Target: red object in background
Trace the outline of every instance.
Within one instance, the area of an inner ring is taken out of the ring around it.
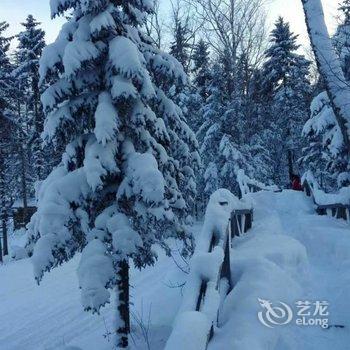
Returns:
[[[300,178],[297,178],[297,177],[293,179],[292,184],[292,189],[298,191],[303,191],[303,189],[301,183]]]

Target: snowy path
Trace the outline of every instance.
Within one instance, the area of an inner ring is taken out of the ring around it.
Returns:
[[[322,350],[341,350],[349,348],[350,340],[350,303],[349,299],[350,291],[350,226],[343,221],[326,216],[319,216],[310,211],[299,202],[308,200],[304,198],[296,199],[293,206],[294,217],[289,215],[288,204],[282,197],[276,204],[278,213],[282,222],[284,233],[296,239],[306,247],[309,263],[308,277],[302,282],[306,293],[301,300],[325,300],[329,302],[329,323],[332,327],[326,330],[316,327],[299,328],[298,348],[309,350],[315,349]],[[346,328],[334,328],[335,324]],[[310,201],[308,206],[312,208]]]
[[[255,203],[255,217],[253,230],[243,238],[236,239],[235,247],[232,253],[232,264],[236,286],[227,299],[223,314],[222,325],[209,347],[210,350],[227,348],[263,350],[345,350],[349,348],[350,340],[350,228],[344,221],[325,216],[321,217],[315,214],[311,201],[301,193],[290,191],[275,194],[264,192],[255,194],[253,198]],[[257,315],[262,309],[258,303],[257,297],[277,303],[281,301],[291,305],[295,314],[297,310],[295,301],[329,301],[329,325],[342,325],[346,328],[336,328],[324,329],[320,327],[298,326],[294,323],[269,329],[259,322]]]

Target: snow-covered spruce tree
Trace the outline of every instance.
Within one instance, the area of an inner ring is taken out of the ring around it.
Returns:
[[[7,256],[8,252],[7,235],[7,228],[9,212],[13,198],[11,197],[13,192],[12,181],[14,174],[11,170],[11,162],[9,161],[12,157],[12,148],[14,131],[12,127],[13,122],[11,118],[12,116],[12,106],[11,102],[12,84],[10,75],[12,67],[9,56],[10,44],[12,38],[5,35],[5,33],[9,26],[7,22],[0,22],[0,222],[0,229],[2,234],[3,244],[0,243],[0,263],[2,260],[2,253]]]
[[[350,0],[343,0],[339,9],[342,14],[342,23],[338,27],[336,32],[332,40],[338,56],[340,59],[345,78],[348,82],[350,79]]]
[[[349,22],[350,18],[350,0],[342,0],[339,7],[339,10],[343,12],[344,15],[346,20],[345,21]]]
[[[305,19],[312,47],[320,74],[324,82],[329,99],[337,122],[343,138],[344,148],[347,154],[348,159],[350,159],[350,114],[348,106],[348,102],[350,99],[350,90],[345,78],[340,62],[332,45],[325,21],[322,4],[320,0],[301,0],[304,9]]]
[[[335,191],[338,187],[345,186],[350,183],[350,179],[346,170],[348,165],[341,133],[333,112],[327,93],[324,91],[314,98],[311,104],[311,117],[306,123],[303,130],[303,135],[308,138],[309,144],[303,151],[302,161],[306,170],[311,170],[318,181],[325,190]]]
[[[278,146],[281,152],[276,152],[276,156],[275,161],[279,176],[278,183],[284,184],[289,183],[290,176],[297,171],[297,159],[301,156],[302,144],[301,134],[303,126],[308,118],[308,107],[310,92],[310,84],[308,79],[309,69],[309,63],[304,57],[296,52],[299,47],[296,42],[297,36],[292,33],[288,24],[280,17],[277,21],[271,35],[270,42],[271,44],[265,55],[267,59],[263,67],[265,94],[270,97],[272,103],[270,109],[270,119],[274,128],[274,132],[280,134],[275,141],[284,143]]]
[[[195,45],[192,58],[193,62],[193,83],[196,87],[200,95],[204,101],[208,96],[208,86],[211,79],[210,66],[210,59],[209,55],[208,44],[202,39]]]
[[[185,71],[188,72],[190,60],[190,50],[191,46],[189,41],[191,34],[188,25],[188,17],[184,21],[179,15],[179,10],[176,10],[174,14],[172,33],[173,39],[170,46],[170,54],[178,60],[182,65]]]
[[[204,202],[217,188],[224,187],[238,194],[235,180],[237,170],[243,169],[250,173],[250,160],[247,159],[248,150],[246,145],[240,144],[237,136],[238,130],[242,121],[236,113],[236,109],[232,106],[233,102],[230,102],[229,95],[227,91],[227,81],[224,76],[224,66],[218,63],[214,64],[212,71],[212,79],[208,89],[209,95],[203,109],[203,113],[204,121],[197,133],[198,139],[200,143],[200,150],[203,166],[201,191],[205,196]]]
[[[0,233],[1,231],[0,240],[0,262],[2,262],[2,255],[8,255],[8,227],[11,207],[14,201],[13,193],[15,192],[15,174],[13,164],[13,135],[14,133],[12,121],[6,117],[0,114]]]
[[[189,213],[187,203],[195,193],[195,180],[192,167],[198,159],[196,138],[187,125],[179,107],[165,93],[177,82],[184,83],[186,77],[178,61],[169,55],[161,52],[143,32],[143,25],[147,15],[152,11],[152,2],[147,0],[110,1],[106,0],[85,1],[51,1],[51,17],[62,15],[70,9],[72,16],[62,28],[55,42],[44,49],[40,64],[41,83],[56,74],[56,79],[41,96],[46,117],[43,136],[53,138],[58,145],[67,145],[61,163],[42,183],[38,191],[38,210],[28,226],[30,237],[28,247],[34,246],[32,259],[36,278],[39,283],[45,272],[72,258],[76,252],[83,250],[78,272],[84,308],[96,312],[110,300],[110,288],[117,288],[117,304],[116,347],[124,348],[128,347],[129,320],[128,259],[132,258],[136,267],[140,268],[154,263],[157,256],[151,246],[158,243],[170,254],[167,238],[176,238],[183,241],[183,255],[192,250],[192,239],[184,223]]]
[[[208,89],[210,81],[210,71],[209,54],[207,46],[203,40],[200,40],[198,44],[194,46],[193,55],[193,64],[191,84],[187,89],[186,104],[188,122],[192,129],[193,130],[198,131],[203,122],[203,113],[204,115],[203,107],[208,96]]]
[[[32,166],[33,160],[31,156],[30,146],[31,126],[31,114],[28,108],[27,93],[29,85],[25,74],[17,74],[16,70],[20,61],[18,51],[15,51],[12,62],[9,86],[11,111],[9,115],[14,126],[12,139],[13,141],[13,163],[17,179],[17,184],[14,194],[18,200],[20,198],[25,212],[23,216],[27,216],[28,201],[34,194],[34,184],[35,178]]]
[[[339,187],[346,186],[350,183],[350,166],[348,158],[348,153],[342,132],[334,112],[334,106],[329,98],[327,91],[321,91],[313,100],[311,104],[311,115],[304,128],[303,133],[310,143],[304,150],[302,159],[304,167],[313,171],[316,178],[328,189],[334,191]],[[342,1],[340,8],[343,20],[338,27],[336,33],[333,38],[333,44],[341,66],[345,79],[349,81],[350,75],[350,1]],[[324,89],[326,84],[322,84]]]
[[[17,66],[13,74],[17,81],[22,81],[22,90],[24,101],[26,105],[25,110],[25,117],[29,126],[27,138],[28,139],[30,152],[32,156],[32,168],[35,174],[34,176],[36,180],[41,180],[46,172],[44,161],[44,155],[42,149],[42,144],[41,135],[43,128],[44,117],[40,101],[39,76],[39,62],[45,43],[44,37],[46,33],[39,27],[40,23],[36,21],[32,15],[28,15],[25,22],[21,24],[25,29],[18,34]]]
[[[188,79],[185,84],[181,83],[175,84],[169,89],[167,95],[179,108],[179,114],[181,114],[186,121],[187,125],[191,130],[195,130],[195,122],[199,119],[198,115],[200,111],[201,104],[200,103],[200,98],[193,86]],[[198,212],[196,204],[197,200],[197,185],[196,185],[199,168],[201,163],[197,143],[196,151],[192,152],[192,162],[191,166],[186,168],[186,175],[185,179],[189,179],[188,182],[183,183],[182,190],[187,193],[187,211],[192,214],[188,216],[186,222],[189,224],[193,223],[193,213],[198,217]]]
[[[9,24],[5,22],[0,22],[0,117],[4,118],[8,116],[8,114],[11,109],[10,99],[11,93],[11,79],[10,75],[12,67],[9,56],[10,43],[13,37],[6,37],[5,33],[9,26]]]

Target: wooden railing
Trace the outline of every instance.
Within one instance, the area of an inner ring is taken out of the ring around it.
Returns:
[[[221,256],[220,263],[215,268],[215,273],[209,278],[196,272],[194,267],[192,271],[193,275],[188,277],[191,284],[194,279],[199,279],[195,283],[188,285],[184,298],[190,300],[190,302],[185,301],[185,306],[180,310],[180,314],[186,315],[186,313],[196,312],[198,316],[204,318],[208,324],[208,328],[202,331],[202,337],[206,339],[196,350],[205,350],[214,334],[225,297],[234,288],[234,281],[232,281],[230,254],[233,238],[241,235],[246,232],[252,227],[253,217],[253,209],[235,209],[227,216],[227,220],[225,234],[220,236],[214,229],[210,231],[208,236],[204,231],[205,239],[208,243],[200,246],[199,251],[192,259],[205,254]],[[175,327],[166,345],[166,350],[181,349],[181,350],[192,349],[189,344],[181,343],[181,334],[185,333],[188,328],[194,325],[185,323],[188,321],[182,319]],[[224,208],[229,203],[225,202],[217,203]],[[212,269],[212,265],[208,268]]]
[[[240,236],[244,233],[245,233],[252,227],[253,219],[253,209],[241,209],[239,210],[234,210],[231,215],[230,225],[231,227],[231,240],[236,236]]]
[[[330,203],[324,204],[318,202],[316,194],[315,195],[316,190],[319,190],[319,187],[314,178],[310,182],[310,177],[305,176],[303,182],[303,186],[305,194],[309,197],[311,197],[315,205],[316,212],[320,215],[328,215],[339,219],[343,219],[350,223],[350,201],[349,204],[340,203],[335,200],[334,203]]]
[[[222,247],[224,251],[224,258],[219,270],[215,289],[218,290],[220,295],[227,295],[232,290],[234,286],[231,275],[230,253],[230,249],[232,246],[232,241],[235,236],[240,236],[248,231],[252,227],[253,217],[253,209],[240,209],[232,211],[224,241],[221,243],[217,242],[213,234],[209,250],[209,254],[211,252],[218,246]],[[208,282],[205,278],[202,282],[197,302],[196,311],[201,311],[203,306],[206,302],[206,294]],[[214,328],[219,317],[220,308],[218,308],[216,314],[217,314],[215,319],[211,320],[212,324],[208,336],[208,344],[214,334]],[[224,291],[220,290],[225,287]],[[221,282],[226,281],[226,284]]]
[[[237,171],[237,180],[239,188],[239,197],[242,198],[246,196],[246,195],[250,193],[254,193],[265,190],[268,191],[277,192],[281,192],[281,190],[278,186],[274,185],[266,185],[254,179],[252,179],[246,175],[244,171],[241,169]]]

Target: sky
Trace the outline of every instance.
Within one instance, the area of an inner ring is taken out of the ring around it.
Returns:
[[[0,0],[0,21],[6,20],[11,26],[8,33],[12,35],[18,33],[21,27],[20,24],[30,12],[41,24],[47,35],[46,38],[47,43],[53,42],[64,20],[60,18],[54,20],[50,20],[49,0]],[[300,0],[268,0],[269,4],[267,8],[269,23],[272,25],[276,18],[280,15],[290,22],[292,29],[295,33],[300,35],[300,39],[302,43],[307,45],[308,41],[302,8]],[[335,18],[337,11],[338,0],[322,0],[327,21],[330,31],[333,32],[336,23]],[[169,0],[160,0],[164,2]]]

